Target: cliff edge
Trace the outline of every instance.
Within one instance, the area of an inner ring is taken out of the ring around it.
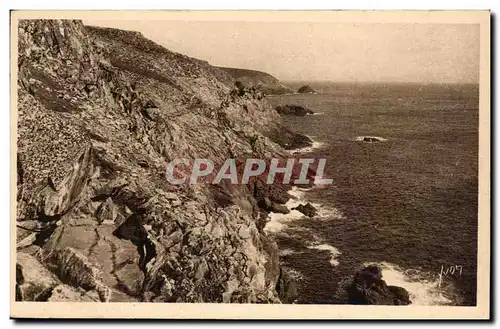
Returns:
[[[266,94],[284,94],[293,92],[290,88],[282,84],[278,79],[271,75],[267,73],[259,71],[253,70],[243,69],[237,68],[219,67],[217,68],[221,70],[228,74],[233,80],[242,82],[245,86],[250,87],[254,87],[260,90]]]
[[[222,187],[200,184],[171,185],[166,180],[166,164],[176,158],[208,158],[221,163],[227,158],[267,158],[283,153],[283,148],[266,137],[281,130],[274,122],[279,115],[256,93],[249,91],[240,96],[232,92],[233,77],[205,62],[172,52],[134,32],[85,26],[78,20],[22,20],[19,25],[18,89],[17,226],[16,300],[34,301],[104,301],[191,302],[242,302],[279,303],[281,296],[288,296],[281,277],[276,243],[263,232],[265,211],[257,205],[263,196],[282,203],[288,199],[284,187],[268,186],[252,180],[249,184]]]

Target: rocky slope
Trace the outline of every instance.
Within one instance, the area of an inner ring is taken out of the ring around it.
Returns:
[[[219,67],[218,68],[227,73],[230,77],[236,81],[240,81],[245,85],[249,87],[253,87],[257,88],[262,91],[266,94],[284,94],[293,92],[290,88],[282,84],[278,79],[268,73],[252,70],[235,68]]]
[[[205,62],[171,52],[135,32],[85,26],[78,20],[22,20],[19,25],[17,192],[17,239],[16,300],[62,301],[243,302],[274,303],[292,301],[293,297],[287,287],[290,281],[279,267],[276,243],[263,232],[266,211],[259,206],[263,200],[281,204],[287,201],[286,187],[276,185],[265,185],[257,179],[246,185],[170,185],[165,178],[166,164],[176,158],[209,158],[220,164],[227,158],[267,158],[277,155],[285,156],[282,146],[308,145],[308,141],[289,131],[290,139],[275,122],[279,116],[255,91],[233,92],[234,78]],[[278,136],[281,146],[269,139]]]

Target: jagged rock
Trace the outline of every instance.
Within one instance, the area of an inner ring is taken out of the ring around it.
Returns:
[[[51,296],[53,288],[60,284],[56,276],[43,266],[41,262],[33,256],[22,252],[17,252],[16,275],[16,300],[21,301],[46,301]]]
[[[95,226],[95,222],[91,224],[75,226],[64,225],[57,229],[44,246],[44,254],[52,254],[50,267],[56,273],[60,274],[63,281],[73,286],[91,289],[92,285],[101,286],[101,283],[108,288],[102,288],[105,294],[109,287],[111,293],[108,301],[116,301],[133,300],[140,292],[136,287],[142,285],[143,272],[140,268],[141,256],[138,250],[138,246],[127,240],[121,239],[112,234],[117,229],[112,225]],[[73,261],[61,259],[63,253],[65,258],[69,258],[67,248],[76,255]],[[123,267],[135,277],[130,281],[127,273],[123,271]],[[90,280],[96,283],[92,284],[84,283]],[[84,275],[83,279],[77,275]]]
[[[403,288],[395,286],[388,286],[382,278],[382,271],[377,265],[370,265],[356,273],[352,282],[347,289],[348,297],[348,303],[352,304],[375,305],[409,305],[411,302],[408,291]]]
[[[30,233],[18,233],[23,251],[40,247],[44,264],[32,262],[44,279],[25,277],[22,260],[18,263],[24,282],[17,285],[17,295],[32,299],[46,299],[52,288],[64,284],[52,299],[81,300],[96,293],[100,301],[136,301],[140,299],[163,302],[279,302],[276,285],[279,275],[277,247],[263,232],[257,198],[266,197],[277,205],[286,202],[286,189],[279,187],[260,188],[256,195],[253,186],[239,186],[227,193],[228,203],[213,202],[210,188],[202,184],[173,185],[167,182],[165,168],[175,158],[209,158],[220,164],[227,158],[269,158],[284,151],[280,145],[291,148],[310,145],[310,139],[275,124],[279,116],[252,85],[240,96],[232,94],[234,78],[205,62],[172,52],[134,32],[85,26],[78,20],[22,20],[19,25],[18,130],[18,225],[36,223],[35,243]],[[37,283],[33,293],[25,284],[32,281]],[[179,168],[178,175],[188,175],[188,168]],[[27,254],[29,261],[36,258]]]
[[[285,205],[276,203],[276,202],[271,201],[266,197],[265,197],[260,200],[258,204],[263,210],[270,212],[277,213],[288,214],[290,211]]]
[[[301,87],[296,91],[299,93],[316,93],[309,85],[305,85]]]
[[[292,208],[292,210],[296,210],[300,212],[309,217],[313,217],[316,216],[317,212],[317,210],[312,204],[308,203],[306,204],[300,204],[296,207]]]
[[[127,263],[124,265],[122,267],[115,271],[116,277],[119,282],[119,288],[124,290],[128,294],[134,296],[138,296],[142,291],[142,285],[144,281],[144,273],[136,264],[132,263]]]
[[[285,105],[281,106],[278,106],[274,109],[281,115],[287,115],[304,116],[308,114],[314,114],[314,112],[313,111],[302,106],[296,105]]]
[[[280,269],[280,274],[277,285],[276,290],[278,291],[280,300],[284,303],[290,304],[294,302],[298,298],[297,284],[293,277],[284,269]]]
[[[228,74],[232,78],[249,87],[253,87],[257,89],[265,94],[282,94],[291,93],[292,91],[290,88],[284,85],[277,79],[271,75],[267,73],[254,70],[241,69],[237,68],[217,67],[219,69],[223,71]]]
[[[36,233],[31,233],[27,236],[26,236],[21,240],[17,242],[16,247],[17,249],[21,249],[29,246],[35,243],[37,235]]]
[[[112,198],[108,198],[102,203],[101,203],[97,209],[95,216],[97,220],[101,223],[105,222],[108,223],[114,223],[116,219],[119,215],[119,211],[116,206],[111,199]]]
[[[290,150],[307,147],[311,146],[313,142],[310,138],[304,135],[295,132],[284,126],[278,125],[271,127],[266,131],[264,133],[267,137],[285,149]]]
[[[388,140],[386,139],[381,137],[371,136],[357,136],[355,140],[359,142],[372,143],[376,143],[385,142]]]
[[[253,190],[253,195],[255,199],[263,205],[263,207],[270,207],[272,202],[279,204],[284,204],[288,201],[290,197],[285,186],[277,184],[268,184],[260,179],[254,179],[251,183]]]

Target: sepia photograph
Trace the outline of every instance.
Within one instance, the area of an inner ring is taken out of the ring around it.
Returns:
[[[362,319],[366,318],[489,319],[490,313],[490,11],[11,11],[11,316],[15,318],[185,318]]]

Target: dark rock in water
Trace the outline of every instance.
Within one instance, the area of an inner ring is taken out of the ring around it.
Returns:
[[[281,115],[289,115],[304,116],[308,114],[314,114],[314,112],[313,111],[301,106],[297,105],[284,105],[282,106],[278,106],[275,108],[277,112]]]
[[[308,137],[299,133],[293,131],[284,126],[278,124],[264,132],[264,135],[285,149],[290,150],[312,146],[312,140]]]
[[[373,136],[358,136],[357,138],[356,136],[356,141],[360,142],[373,143],[378,143],[387,141],[385,138]]]
[[[314,89],[312,89],[309,85],[305,85],[301,87],[300,87],[297,92],[300,93],[316,93]]]
[[[290,88],[281,83],[278,79],[267,73],[254,70],[236,68],[218,67],[216,68],[228,74],[232,78],[243,83],[248,87],[253,87],[267,95],[274,94],[285,94],[294,92]]]
[[[270,201],[267,197],[262,199],[258,202],[258,206],[262,209],[269,212],[287,214],[291,211],[287,208],[287,207],[281,204],[271,201]]]
[[[305,215],[309,217],[313,217],[317,214],[317,210],[314,206],[309,203],[305,204],[306,205],[301,204],[296,207],[292,208],[292,210],[297,210]]]
[[[361,270],[356,273],[352,282],[347,289],[349,304],[366,305],[407,305],[411,304],[408,291],[402,287],[392,286],[388,286],[382,278],[382,271],[377,265],[370,265]]]

